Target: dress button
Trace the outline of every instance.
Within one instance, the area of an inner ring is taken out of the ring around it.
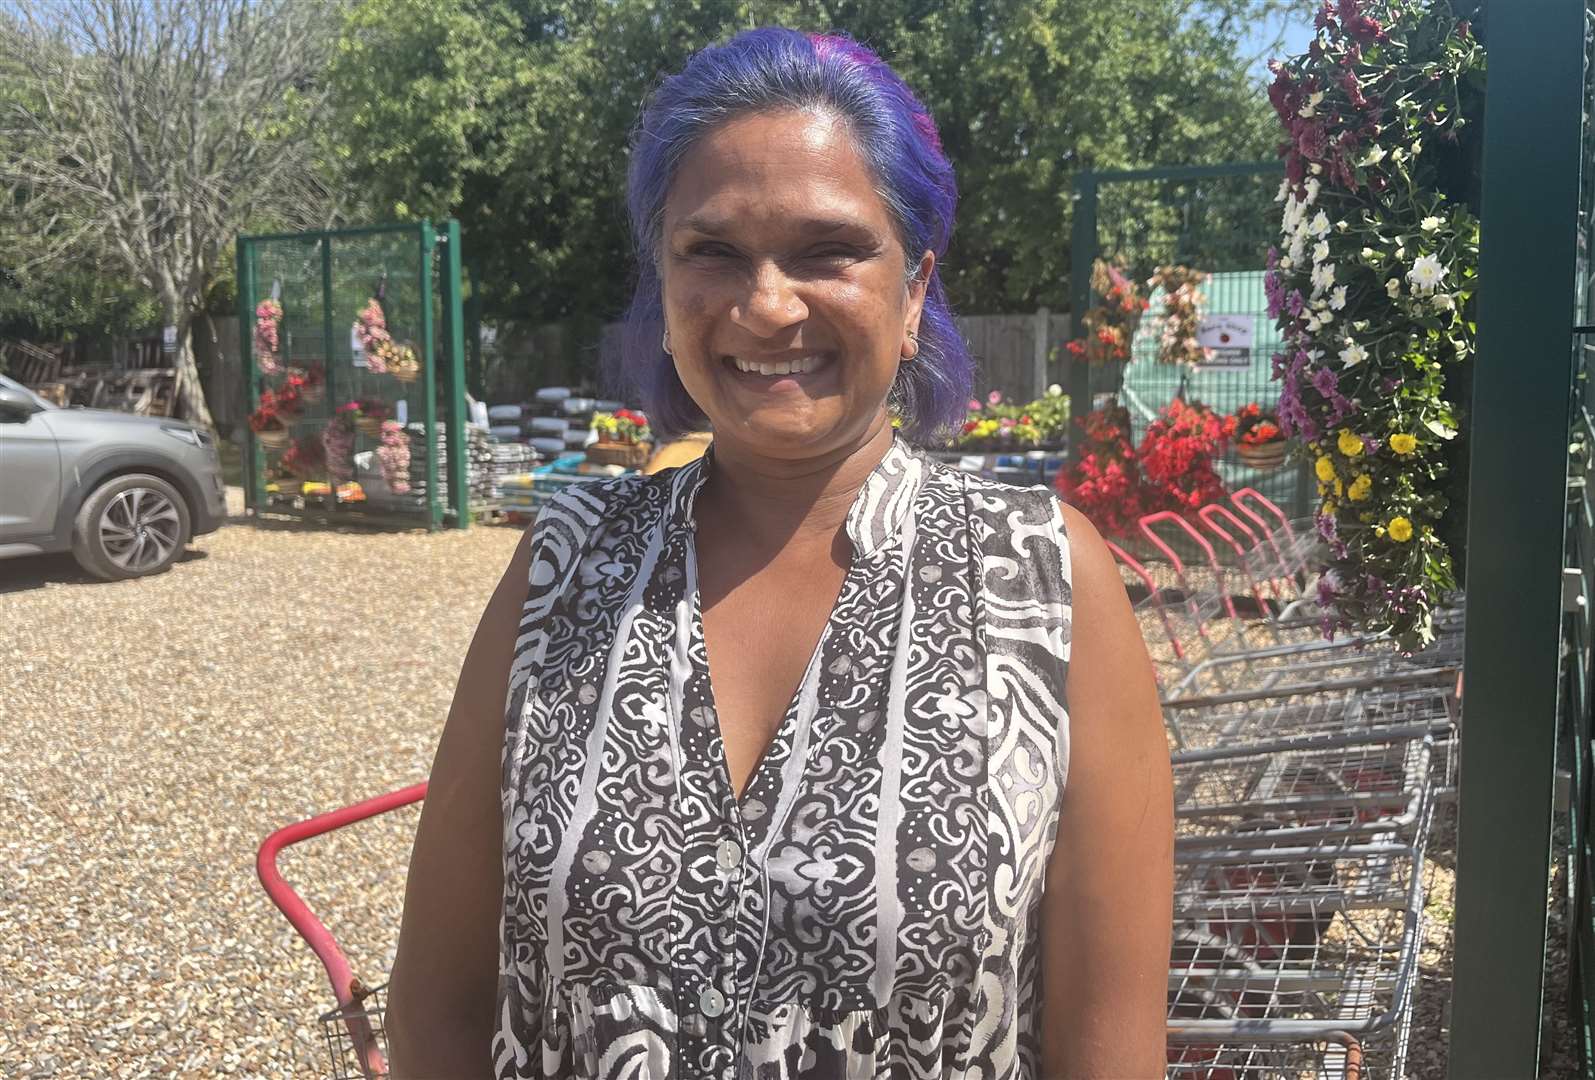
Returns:
[[[700,1010],[705,1017],[712,1019],[717,1018],[724,1013],[726,1006],[725,996],[713,987],[705,987],[700,994],[699,1001]]]
[[[723,871],[730,871],[735,869],[740,865],[742,858],[742,849],[734,840],[726,839],[719,842],[717,849],[717,864]]]

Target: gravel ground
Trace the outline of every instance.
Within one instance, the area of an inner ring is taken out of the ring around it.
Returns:
[[[321,967],[264,895],[252,868],[258,843],[282,824],[424,779],[470,634],[519,536],[515,528],[488,527],[441,534],[313,531],[279,525],[234,524],[197,542],[198,552],[158,578],[107,585],[87,580],[67,557],[0,561],[0,996],[0,1077],[324,1077],[326,1053],[316,1016],[333,1002]],[[411,809],[306,844],[282,857],[283,871],[322,916],[369,982],[385,978],[397,929],[406,860],[418,811]]]

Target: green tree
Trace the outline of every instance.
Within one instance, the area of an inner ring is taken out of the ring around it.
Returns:
[[[1067,305],[1071,176],[1078,170],[1267,156],[1275,137],[1243,43],[1252,19],[1300,5],[1289,0],[982,0],[742,0],[668,3],[654,0],[357,0],[347,19],[328,75],[333,121],[326,129],[327,153],[368,213],[379,218],[453,215],[461,218],[488,316],[544,319],[612,317],[626,300],[630,277],[623,199],[627,136],[647,89],[697,48],[748,26],[772,23],[846,31],[875,48],[902,72],[934,112],[964,192],[958,227],[943,270],[953,302],[963,310],[989,312]]]

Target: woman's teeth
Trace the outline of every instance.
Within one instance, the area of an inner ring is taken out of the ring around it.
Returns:
[[[816,370],[823,362],[823,358],[817,354],[791,361],[764,364],[751,362],[738,358],[733,358],[734,365],[742,372],[768,376],[791,374],[805,374]]]

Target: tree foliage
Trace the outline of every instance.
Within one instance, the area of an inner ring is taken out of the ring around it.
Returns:
[[[958,227],[942,271],[955,304],[965,310],[990,312],[1067,305],[1071,176],[1078,170],[1270,156],[1274,137],[1243,41],[1257,17],[1299,6],[1294,0],[977,0],[726,0],[357,0],[344,25],[330,73],[332,121],[324,130],[327,155],[371,217],[459,216],[489,315],[543,319],[611,317],[623,304],[630,279],[623,197],[627,136],[648,88],[697,48],[749,26],[775,23],[816,30],[841,29],[872,46],[901,71],[935,114],[963,191]]]
[[[0,22],[0,54],[8,58],[0,74],[0,193],[0,231],[8,240],[9,272],[24,292],[45,273],[86,274],[97,282],[119,277],[153,295],[164,323],[178,327],[178,398],[186,417],[210,424],[187,334],[240,231],[258,221],[307,222],[324,218],[327,200],[305,135],[324,97],[319,78],[334,9],[315,0],[83,0],[68,7],[20,7],[15,18]]]

